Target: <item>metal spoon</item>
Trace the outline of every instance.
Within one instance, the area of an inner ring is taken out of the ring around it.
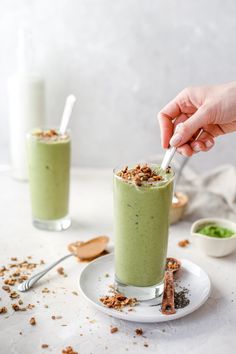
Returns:
[[[17,289],[22,292],[28,291],[33,285],[53,268],[61,262],[66,259],[72,256],[76,256],[76,254],[70,253],[48,266],[43,270],[35,274],[25,281],[20,284],[19,284]]]
[[[173,158],[176,151],[176,147],[171,147],[167,149],[162,162],[161,164],[161,168],[164,170],[166,170],[168,166],[169,166],[171,161]],[[194,140],[197,140],[199,138],[203,131],[203,129],[201,128]]]
[[[181,266],[181,262],[174,258],[167,258],[166,261],[166,265],[165,280],[163,296],[162,303],[161,312],[166,315],[175,314],[176,312],[174,305],[174,280],[173,273],[179,270]]]
[[[176,175],[175,181],[175,185],[174,189],[176,190],[181,176],[184,168],[189,160],[189,157],[184,157],[183,161],[182,162]],[[177,197],[176,198],[176,193],[173,194],[172,203],[174,204],[178,204],[179,201]]]
[[[53,268],[61,262],[70,257],[75,256],[83,260],[88,260],[101,254],[105,249],[110,239],[106,236],[99,236],[89,240],[85,242],[78,242],[72,244],[68,247],[71,252],[45,268],[45,269],[35,274],[25,281],[18,285],[18,290],[22,292],[28,291],[33,285]]]

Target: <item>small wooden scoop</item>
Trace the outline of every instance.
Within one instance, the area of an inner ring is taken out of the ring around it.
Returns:
[[[175,314],[176,312],[174,304],[174,280],[173,273],[179,270],[181,266],[181,262],[174,258],[167,258],[166,261],[166,268],[164,285],[164,289],[162,303],[161,312],[166,315]]]
[[[84,242],[82,242],[78,241],[69,245],[68,247],[69,251],[73,253],[79,258],[82,260],[85,260],[95,258],[99,255],[104,251],[105,251],[107,245],[109,241],[109,237],[105,236],[99,236]]]

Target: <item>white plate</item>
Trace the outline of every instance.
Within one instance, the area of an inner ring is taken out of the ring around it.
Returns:
[[[163,315],[160,311],[160,307],[155,300],[141,302],[130,312],[125,307],[122,312],[105,307],[99,300],[100,297],[109,294],[109,285],[113,284],[114,274],[114,254],[110,254],[99,258],[88,264],[81,273],[79,283],[81,292],[90,303],[98,309],[111,316],[121,319],[137,322],[162,322],[177,319],[189,314],[199,308],[209,297],[211,285],[208,275],[197,265],[185,259],[181,259],[182,268],[177,273],[175,276],[176,282],[176,290],[179,291],[183,287],[189,289],[189,293],[187,296],[190,300],[189,305],[182,309],[178,309],[174,315]]]

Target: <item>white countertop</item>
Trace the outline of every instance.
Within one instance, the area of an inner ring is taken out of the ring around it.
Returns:
[[[189,234],[190,224],[183,221],[177,225],[172,226],[170,232],[169,255],[189,259],[202,267],[210,276],[212,283],[212,292],[208,301],[197,311],[181,319],[159,324],[147,324],[133,323],[115,319],[97,311],[86,302],[81,294],[73,295],[72,291],[78,291],[78,277],[84,265],[71,258],[62,263],[68,277],[61,277],[54,269],[32,290],[21,295],[24,304],[33,303],[36,308],[23,312],[14,312],[11,308],[12,301],[6,292],[2,290],[2,280],[0,290],[0,307],[8,306],[8,313],[0,315],[0,354],[23,354],[51,353],[60,354],[63,348],[70,345],[80,354],[127,353],[160,353],[171,354],[175,353],[208,354],[235,354],[236,306],[236,289],[235,254],[221,259],[211,258],[199,253],[192,242],[188,248],[177,247],[177,241],[186,238],[191,239]],[[10,257],[16,257],[22,260],[31,255],[33,261],[45,260],[47,264],[66,254],[68,243],[78,240],[85,240],[96,235],[105,234],[112,238],[112,175],[110,170],[73,169],[72,177],[70,210],[73,221],[72,227],[65,232],[53,233],[36,230],[31,224],[28,184],[12,180],[8,172],[0,172],[0,265],[5,265],[11,262]],[[134,338],[136,327],[144,330],[144,337],[139,336]],[[113,334],[110,333],[110,325],[118,327],[119,331]],[[30,317],[35,317],[37,324],[33,327],[29,323]],[[54,315],[63,317],[55,321],[50,318]],[[47,349],[40,348],[43,343],[50,345]],[[41,293],[46,286],[51,293]],[[143,347],[146,342],[149,347]]]

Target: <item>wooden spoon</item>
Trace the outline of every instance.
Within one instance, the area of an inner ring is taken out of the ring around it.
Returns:
[[[173,273],[179,270],[181,266],[181,262],[174,258],[167,258],[166,261],[166,268],[164,284],[164,289],[162,303],[161,312],[166,315],[175,314],[176,312],[174,304],[174,280]]]

